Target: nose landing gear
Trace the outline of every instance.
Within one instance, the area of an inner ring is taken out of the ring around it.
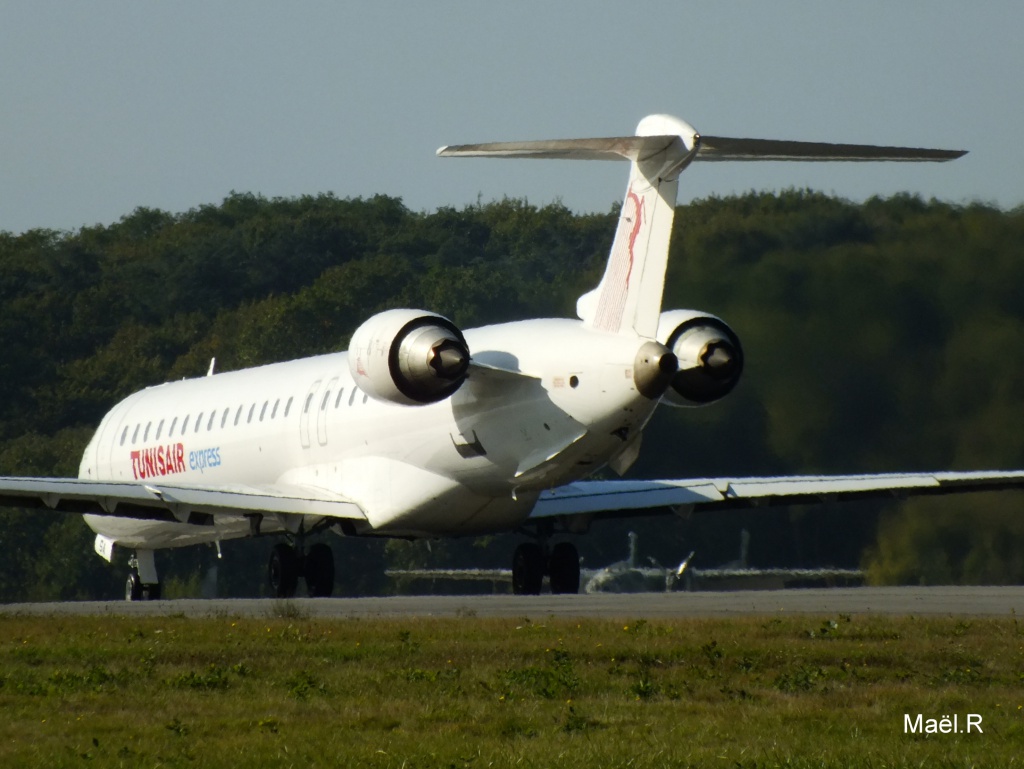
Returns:
[[[148,600],[159,600],[161,596],[161,589],[155,564],[154,550],[137,550],[129,562],[131,570],[128,576],[125,587],[125,599],[130,602]]]

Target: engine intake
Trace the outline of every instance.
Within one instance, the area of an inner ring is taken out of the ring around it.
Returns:
[[[743,367],[743,354],[739,339],[727,324],[719,318],[690,310],[674,310],[662,314],[659,326],[658,339],[675,354],[678,360],[678,367],[664,400],[675,406],[701,406],[718,400],[733,390],[739,380]]]
[[[469,365],[470,354],[463,334],[450,320],[434,313],[409,309],[384,311],[368,319],[353,334],[349,349],[349,367],[358,387],[375,399],[408,405],[421,405],[440,401],[454,394],[465,380]]]

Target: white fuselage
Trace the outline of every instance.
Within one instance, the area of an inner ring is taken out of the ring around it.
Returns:
[[[105,416],[81,461],[80,478],[218,487],[303,486],[325,490],[357,503],[367,516],[355,533],[410,536],[472,534],[513,529],[527,518],[540,490],[584,477],[607,463],[643,428],[658,403],[637,393],[632,374],[641,338],[592,330],[578,321],[546,319],[469,329],[465,334],[475,364],[463,386],[450,398],[430,405],[408,406],[370,399],[353,382],[346,353],[336,353],[160,385],[129,396]],[[162,547],[243,536],[249,531],[241,517],[207,526],[89,516],[91,528],[132,547]],[[275,518],[268,530],[288,526]]]

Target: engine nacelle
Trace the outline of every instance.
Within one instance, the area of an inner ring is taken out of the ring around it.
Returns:
[[[375,399],[408,405],[419,405],[437,402],[454,394],[466,378],[470,355],[463,333],[448,319],[434,313],[409,309],[394,309],[374,315],[362,324],[352,336],[348,360],[351,373],[358,387]]]
[[[672,310],[661,314],[657,339],[674,353],[678,360],[678,370],[672,379],[671,385],[662,400],[676,407],[702,406],[720,399],[733,390],[743,370],[743,354],[739,339],[727,324],[717,317],[693,310]]]

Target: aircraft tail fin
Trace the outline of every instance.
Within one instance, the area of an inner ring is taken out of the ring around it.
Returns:
[[[678,185],[678,176],[692,161],[948,161],[964,155],[964,151],[701,136],[683,120],[667,115],[650,115],[639,123],[635,136],[543,141],[509,142],[447,146],[436,151],[439,156],[610,160],[625,159],[631,162],[630,175],[609,259],[599,286],[578,299],[577,314],[587,326],[615,333],[629,333],[653,339],[657,333]]]
[[[663,115],[653,115],[641,120],[635,136],[605,138],[493,143],[444,147],[437,151],[439,156],[628,160],[631,166],[628,184],[606,270],[599,287],[579,299],[577,310],[586,325],[610,332],[632,333],[652,339],[656,336],[678,185],[678,175],[693,158],[697,150],[699,137],[693,128],[679,119]]]

